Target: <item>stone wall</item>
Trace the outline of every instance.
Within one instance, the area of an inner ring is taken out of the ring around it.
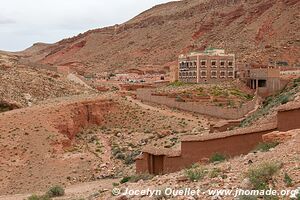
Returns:
[[[152,95],[152,90],[150,89],[138,89],[137,92],[137,99],[139,99],[143,101],[155,103],[165,105],[172,108],[175,108],[187,111],[199,113],[201,114],[219,118],[228,119],[238,119],[242,118],[247,114],[253,110],[255,109],[257,98],[253,99],[253,100],[246,103],[240,108],[224,108],[216,106],[210,105],[204,105],[198,102],[179,102],[175,100],[177,99],[167,97],[165,96],[158,96]]]

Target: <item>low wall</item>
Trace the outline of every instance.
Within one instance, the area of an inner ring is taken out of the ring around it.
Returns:
[[[263,142],[262,137],[265,134],[272,132],[276,130],[276,123],[271,123],[273,124],[268,124],[262,127],[254,128],[249,129],[249,128],[240,129],[216,134],[212,134],[206,137],[192,136],[182,138],[181,147],[181,151],[178,155],[172,156],[171,150],[167,153],[163,153],[167,151],[161,150],[161,154],[159,149],[154,153],[150,151],[144,152],[142,156],[136,160],[136,167],[137,173],[150,173],[159,174],[156,172],[169,173],[174,172],[185,168],[191,165],[204,159],[210,158],[214,153],[220,153],[228,157],[236,156],[242,154],[246,154],[252,150],[261,142]],[[162,163],[152,162],[157,156],[163,156],[163,160]]]
[[[290,103],[286,105],[284,105],[280,108],[279,108],[277,116],[278,126],[278,130],[281,131],[288,131],[294,129],[300,129],[300,102],[296,102],[298,103]]]
[[[256,98],[251,101],[246,103],[240,108],[224,108],[216,106],[210,105],[203,105],[199,102],[179,102],[175,100],[177,99],[167,97],[165,96],[158,96],[152,95],[152,90],[150,89],[138,89],[137,92],[137,99],[139,99],[143,101],[155,103],[165,105],[170,107],[192,112],[201,113],[199,114],[208,115],[214,117],[226,119],[238,119],[242,118],[247,114],[253,110],[255,109],[257,98]]]

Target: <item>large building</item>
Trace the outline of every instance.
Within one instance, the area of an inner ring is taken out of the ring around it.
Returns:
[[[223,80],[231,80],[235,78],[235,54],[226,54],[223,49],[208,49],[203,52],[194,52],[187,54],[179,56],[178,80],[183,82],[194,83],[210,83],[219,82]]]

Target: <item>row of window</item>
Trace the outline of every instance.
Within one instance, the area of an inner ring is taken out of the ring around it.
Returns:
[[[225,78],[227,74],[227,76],[233,78],[234,76],[234,72],[232,71],[220,71],[219,73],[219,77],[221,78]],[[197,75],[198,74],[194,71],[195,72],[179,72],[179,75],[180,77],[185,76],[196,77]],[[207,72],[206,70],[201,70],[200,73],[200,77],[202,78],[206,78],[208,73]],[[211,71],[210,74],[212,78],[218,78],[218,72],[216,71]]]
[[[181,62],[180,65],[180,69],[191,68],[196,68],[197,66],[197,62],[195,61],[191,61],[189,62]],[[223,61],[221,60],[219,64],[220,67],[226,67],[226,62],[228,63],[228,67],[232,68],[234,63],[232,62],[234,61],[227,61],[223,60]],[[200,67],[202,67],[206,68],[208,63],[206,60],[201,60],[200,63]],[[217,68],[218,66],[218,61],[216,60],[211,60],[211,67],[213,67]]]
[[[211,61],[211,66],[216,66],[218,65],[218,61],[220,66],[225,66],[227,62],[228,66],[233,66],[234,62],[233,61],[221,60],[211,60],[210,63]],[[206,60],[201,60],[200,63],[201,66],[206,66],[209,62]]]

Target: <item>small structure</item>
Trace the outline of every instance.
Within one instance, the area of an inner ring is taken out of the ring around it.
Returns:
[[[246,70],[243,76],[241,79],[245,81],[249,88],[250,88],[257,91],[257,93],[261,96],[267,96],[272,95],[284,88],[286,84],[287,83],[280,79],[280,70],[279,68],[271,67],[258,67],[260,68],[251,67],[250,69]]]
[[[203,52],[194,52],[184,55],[179,56],[178,76],[178,80],[182,82],[193,83],[213,83],[223,81],[221,80],[235,79],[235,54],[226,54],[224,49],[216,49],[210,48],[212,49],[207,49]]]

